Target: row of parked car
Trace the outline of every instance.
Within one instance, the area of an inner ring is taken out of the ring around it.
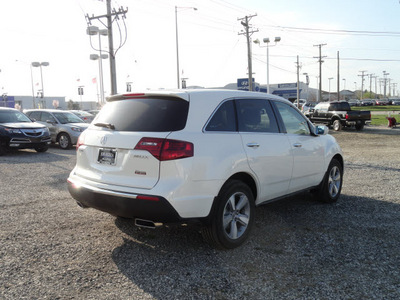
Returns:
[[[380,106],[393,105],[400,105],[400,97],[399,99],[395,98],[397,99],[364,99],[360,100],[356,99],[352,99],[348,100],[350,106],[372,106],[376,105]]]
[[[23,113],[16,109],[0,107],[0,156],[12,149],[34,149],[38,152],[43,152],[47,151],[51,143],[58,143],[62,149],[70,149],[77,141],[79,136],[89,125],[95,117],[95,115],[85,111],[74,110],[69,111],[54,109],[35,109],[25,110]],[[92,111],[95,113],[99,111]]]

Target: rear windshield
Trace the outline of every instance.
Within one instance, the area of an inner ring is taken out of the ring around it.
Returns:
[[[99,123],[112,124],[117,131],[130,131],[153,132],[162,132],[177,131],[181,130],[185,127],[188,113],[189,103],[184,100],[173,98],[164,99],[158,98],[147,98],[143,99],[129,99],[110,102],[101,110],[93,124]]]

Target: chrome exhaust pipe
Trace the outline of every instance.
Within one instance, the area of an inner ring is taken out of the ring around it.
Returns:
[[[148,220],[140,219],[136,218],[134,223],[135,225],[136,226],[144,228],[155,229],[156,227],[160,227],[164,224],[160,223],[156,223],[152,221]]]

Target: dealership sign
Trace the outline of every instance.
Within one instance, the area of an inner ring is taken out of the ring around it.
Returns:
[[[240,90],[249,91],[249,79],[247,78],[240,78],[238,79],[237,80],[237,89]],[[254,78],[252,78],[253,86],[255,91],[259,91],[260,89],[259,84],[256,84]]]

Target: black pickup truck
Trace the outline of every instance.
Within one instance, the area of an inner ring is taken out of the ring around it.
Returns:
[[[371,115],[370,111],[361,111],[351,110],[350,104],[346,101],[334,101],[330,102],[324,102],[318,103],[315,107],[313,111],[309,112],[308,116],[311,122],[316,123],[322,123],[333,127],[334,130],[337,131],[341,130],[343,126],[355,126],[356,130],[362,130],[365,124],[371,122]]]

